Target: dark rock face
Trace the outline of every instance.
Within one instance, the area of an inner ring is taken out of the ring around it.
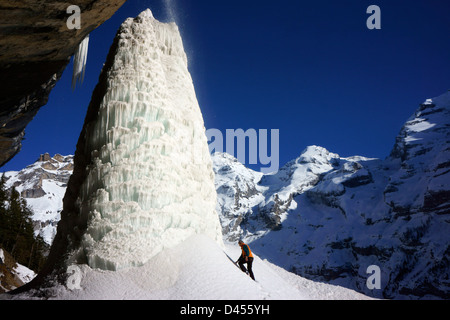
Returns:
[[[39,1],[31,0],[16,1],[0,0],[0,148],[0,167],[6,163],[20,151],[25,128],[38,112],[39,108],[46,104],[50,93],[82,40],[92,31],[113,15],[126,0],[80,0],[70,3],[79,6],[81,11],[81,30],[70,30],[65,23],[70,16],[66,11],[69,4],[67,2],[56,0]]]

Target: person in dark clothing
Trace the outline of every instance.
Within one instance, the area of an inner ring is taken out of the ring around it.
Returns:
[[[238,263],[241,269],[244,273],[248,273],[253,280],[255,280],[255,278],[252,269],[252,265],[254,258],[249,246],[243,242],[244,241],[239,240],[239,245],[242,249],[242,253],[240,257],[236,263]],[[244,265],[244,264],[247,264],[247,270]]]

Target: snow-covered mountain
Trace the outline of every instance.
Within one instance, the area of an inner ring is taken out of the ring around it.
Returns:
[[[337,284],[360,291],[368,295],[387,298],[450,298],[450,261],[450,91],[437,98],[427,100],[406,123],[398,136],[391,155],[384,160],[364,158],[359,156],[343,158],[317,146],[310,146],[296,159],[288,163],[276,173],[263,175],[244,167],[228,154],[214,154],[213,159],[218,197],[217,209],[221,214],[224,235],[230,242],[242,237],[251,243],[254,251],[275,264],[310,279]],[[371,290],[366,286],[368,266],[377,265],[381,271],[381,290]]]
[[[51,244],[56,233],[56,227],[59,220],[62,207],[62,200],[66,191],[67,183],[73,171],[73,156],[62,156],[57,154],[52,157],[47,153],[40,156],[36,162],[19,171],[11,171],[5,173],[6,183],[6,188],[10,188],[15,187],[16,189],[26,201],[33,213],[32,220],[33,220],[36,233],[42,236],[46,243]]]

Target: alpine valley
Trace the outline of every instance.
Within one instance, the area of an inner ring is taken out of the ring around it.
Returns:
[[[274,173],[264,174],[249,169],[227,153],[214,153],[212,159],[217,197],[216,211],[219,215],[225,244],[235,244],[238,239],[244,239],[258,256],[279,267],[308,279],[349,288],[371,297],[390,299],[450,299],[450,91],[438,97],[426,100],[407,121],[397,137],[391,153],[386,159],[374,159],[357,156],[343,158],[319,146],[308,146],[301,154]],[[49,244],[53,241],[62,208],[62,199],[73,168],[73,157],[44,154],[37,161],[19,172],[5,172],[8,187],[14,186],[26,199],[34,214],[35,232],[41,234]],[[368,271],[372,265],[380,268],[381,289],[370,290],[367,285]]]

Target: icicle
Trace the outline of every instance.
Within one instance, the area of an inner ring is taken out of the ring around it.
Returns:
[[[83,83],[84,79],[88,51],[89,41],[89,35],[87,35],[85,39],[82,41],[78,47],[77,51],[74,56],[73,68],[72,85],[72,89],[75,89],[77,81],[78,82]]]

